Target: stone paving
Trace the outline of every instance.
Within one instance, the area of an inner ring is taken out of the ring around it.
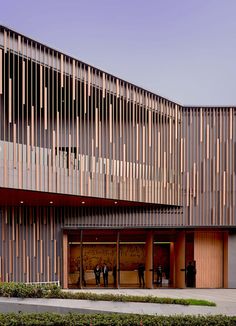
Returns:
[[[78,290],[82,292],[101,293],[123,294],[132,295],[151,295],[160,297],[183,298],[201,299],[215,302],[217,307],[195,306],[171,305],[162,304],[136,303],[131,303],[134,309],[140,305],[140,307],[144,306],[143,308],[146,314],[162,314],[166,315],[181,314],[192,314],[196,315],[201,314],[215,314],[236,315],[236,289],[160,289],[106,289],[101,288],[97,289],[90,289]],[[131,312],[135,313],[139,311],[136,310]],[[77,289],[72,291],[78,291]],[[126,310],[121,312],[127,312]]]
[[[102,312],[107,313],[121,312],[122,313],[132,313],[156,315],[173,315],[178,314],[189,315],[187,314],[196,315],[217,314],[236,315],[236,289],[155,289],[151,290],[145,289],[90,289],[86,290],[77,290],[75,291],[98,293],[128,294],[131,295],[150,295],[162,297],[185,298],[205,299],[206,300],[214,301],[217,305],[216,307],[194,306],[173,305],[163,304],[141,303],[108,302],[100,301],[79,300],[59,299],[30,299],[8,298],[0,298],[0,312],[15,312],[19,311],[36,312],[52,311],[62,313],[71,312],[94,313]]]

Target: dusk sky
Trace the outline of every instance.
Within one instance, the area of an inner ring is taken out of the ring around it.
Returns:
[[[0,0],[0,23],[12,28],[49,46],[53,47],[137,85],[182,104],[191,105],[236,105],[236,0],[108,0],[47,0],[20,0]]]

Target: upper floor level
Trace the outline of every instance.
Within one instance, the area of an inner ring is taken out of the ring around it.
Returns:
[[[59,52],[4,27],[0,27],[0,136],[1,144],[0,183],[5,187],[56,192],[133,201],[171,205],[181,205],[180,163],[179,161],[181,113],[179,105],[91,66]]]

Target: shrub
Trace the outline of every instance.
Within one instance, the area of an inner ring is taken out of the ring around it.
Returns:
[[[215,303],[204,300],[190,299],[166,298],[151,296],[122,295],[108,294],[101,294],[85,292],[77,292],[75,293],[62,291],[58,285],[54,284],[46,284],[42,285],[8,282],[10,283],[0,283],[0,296],[7,297],[34,298],[54,298],[69,299],[101,301],[108,301],[131,302],[143,302],[165,304],[197,305],[208,306],[215,306]]]
[[[38,285],[22,283],[18,283],[10,282],[8,283],[0,283],[0,296],[7,297],[12,297],[29,298],[33,298],[54,297],[58,297],[61,291],[60,287],[54,284],[52,285],[48,284],[42,285],[38,284]]]
[[[123,314],[68,314],[40,313],[29,314],[27,313],[13,313],[9,314],[0,314],[0,325],[38,325],[52,325],[63,326],[61,325],[70,326],[74,325],[87,326],[96,326],[101,325],[105,326],[118,325],[136,326],[145,325],[150,326],[154,325],[159,326],[165,325],[166,326],[183,325],[200,326],[212,325],[217,326],[232,325],[236,325],[236,317],[219,315],[215,316],[182,316],[178,315],[172,316],[153,316],[145,315]]]

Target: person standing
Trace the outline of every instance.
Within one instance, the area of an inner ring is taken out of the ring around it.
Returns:
[[[84,268],[82,266],[82,284],[85,288],[86,287],[85,274]],[[80,276],[79,276],[77,284],[79,288],[81,286],[80,281]]]
[[[139,264],[138,267],[138,271],[139,283],[139,287],[143,287],[143,288],[145,287],[144,274],[145,268],[144,264]]]
[[[160,264],[157,268],[157,284],[162,285],[162,267]]]
[[[109,272],[108,267],[106,264],[107,263],[104,263],[102,273],[103,271],[103,275],[104,287],[107,287],[108,285],[108,270]]]
[[[95,281],[97,286],[100,286],[100,276],[101,270],[99,264],[97,264],[94,270],[95,277]]]
[[[85,271],[83,267],[82,268],[82,283],[85,288],[86,286],[85,273]]]
[[[117,286],[117,268],[115,264],[113,267],[112,273],[113,277],[114,288],[115,287]]]
[[[195,278],[196,270],[194,264],[190,261],[188,264],[187,268],[186,269],[186,282],[187,287],[194,287],[195,285]]]

